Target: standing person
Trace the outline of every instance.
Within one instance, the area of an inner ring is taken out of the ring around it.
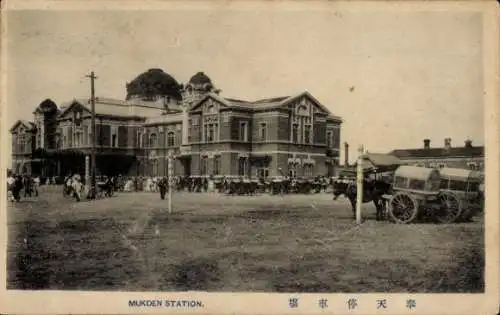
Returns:
[[[19,175],[15,177],[15,181],[14,186],[12,191],[14,198],[17,202],[19,202],[21,198],[20,195],[20,191],[22,190],[23,186],[23,180],[21,176]]]
[[[81,200],[81,194],[83,191],[83,186],[81,182],[81,178],[80,175],[76,174],[72,179],[71,182],[71,187],[73,196],[75,197],[78,202]]]
[[[202,184],[204,192],[206,193],[208,190],[208,180],[205,176],[202,183]]]
[[[24,191],[24,197],[26,198],[27,196],[32,197],[32,189],[33,185],[32,179],[30,175],[25,174],[23,178],[23,183],[25,188]]]
[[[39,193],[40,182],[41,180],[40,181],[40,176],[36,176],[33,180],[33,190],[34,192],[36,197],[38,197]]]
[[[8,200],[12,202],[15,200],[13,193],[13,191],[15,187],[16,180],[13,174],[10,174],[7,179],[7,190]]]
[[[168,181],[166,177],[162,177],[158,184],[159,189],[160,193],[161,200],[162,199],[164,201],[167,190]]]

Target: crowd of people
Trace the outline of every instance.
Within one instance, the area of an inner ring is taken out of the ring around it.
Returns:
[[[333,187],[335,179],[324,176],[318,176],[314,178],[292,178],[287,176],[268,178],[251,178],[240,176],[174,176],[169,181],[169,177],[119,176],[97,176],[96,181],[97,186],[95,193],[98,197],[111,197],[114,191],[127,192],[159,192],[163,199],[171,186],[176,191],[185,191],[197,193],[206,192],[215,192],[233,195],[254,195],[260,193],[266,193],[278,195],[297,193],[317,193],[324,192]],[[85,184],[85,178],[78,174],[69,174],[63,178],[57,177],[42,178],[38,176],[9,174],[7,182],[9,198],[13,201],[19,201],[21,197],[21,192],[24,188],[24,197],[38,196],[40,185],[62,185],[63,196],[68,196],[79,201],[86,198],[91,198],[88,191],[84,192]]]
[[[225,193],[233,195],[250,195],[267,192],[273,194],[306,193],[325,191],[333,185],[333,178],[329,178],[324,176],[320,176],[313,178],[291,178],[286,176],[280,177],[251,179],[247,177],[211,176],[174,176],[171,181],[173,189],[177,191],[185,191],[198,193],[203,192],[216,192]],[[167,177],[125,177],[117,176],[116,181],[118,190],[126,192],[141,191],[157,192],[168,191],[170,185]]]
[[[21,199],[21,192],[24,188],[24,196],[25,198],[34,196],[38,196],[39,192],[40,180],[39,176],[22,175],[11,173],[7,175],[7,196],[10,201],[15,201],[19,202]]]

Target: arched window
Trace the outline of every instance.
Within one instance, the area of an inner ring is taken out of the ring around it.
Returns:
[[[167,143],[168,147],[172,147],[175,146],[175,133],[173,131],[169,131],[171,132],[168,132],[167,137]]]
[[[149,143],[149,147],[151,147],[152,148],[157,146],[157,135],[154,133],[153,132],[150,136]]]
[[[215,107],[216,106],[213,105],[209,106],[207,110],[208,114],[214,114],[215,112]]]

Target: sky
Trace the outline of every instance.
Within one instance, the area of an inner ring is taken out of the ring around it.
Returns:
[[[307,90],[336,115],[343,117],[341,141],[349,142],[351,162],[361,144],[370,152],[387,152],[396,148],[422,148],[424,138],[431,139],[431,147],[442,147],[445,138],[450,137],[454,146],[463,146],[466,139],[471,139],[476,146],[484,144],[484,132],[482,24],[481,15],[468,12],[417,12],[312,10],[308,11],[263,10],[217,10],[192,11],[10,11],[7,16],[7,116],[12,124],[18,119],[32,119],[32,110],[45,99],[50,98],[58,104],[75,98],[90,97],[90,84],[85,75],[94,70],[97,77],[96,96],[124,99],[126,94],[125,84],[149,68],[161,68],[182,83],[199,71],[206,72],[223,96],[249,100],[298,94]]]

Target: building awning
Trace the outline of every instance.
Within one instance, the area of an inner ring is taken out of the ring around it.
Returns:
[[[372,171],[381,172],[395,171],[402,163],[400,159],[394,156],[386,154],[370,153],[362,155],[363,165],[363,170],[368,172]],[[355,162],[355,167],[357,164]]]

